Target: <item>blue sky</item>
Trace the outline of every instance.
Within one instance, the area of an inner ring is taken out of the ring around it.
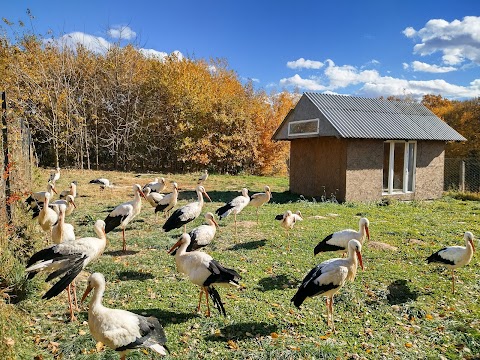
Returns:
[[[162,56],[175,51],[184,56],[199,58],[225,58],[242,80],[253,79],[256,89],[299,91],[312,91],[372,97],[395,95],[409,95],[420,99],[423,94],[434,93],[453,99],[480,97],[480,4],[475,0],[401,1],[304,1],[219,0],[149,1],[54,1],[14,0],[2,3],[2,16],[11,21],[23,20],[31,28],[26,11],[28,7],[35,18],[32,23],[35,33],[44,36],[51,29],[55,37],[71,42],[83,42],[100,51],[120,38],[122,43],[134,42],[149,56]]]

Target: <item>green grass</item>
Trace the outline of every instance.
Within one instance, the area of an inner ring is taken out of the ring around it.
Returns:
[[[213,211],[247,186],[251,192],[263,191],[263,186],[269,184],[273,192],[273,200],[260,209],[260,223],[256,224],[255,209],[247,207],[239,216],[238,237],[234,236],[233,217],[223,220],[213,244],[204,250],[225,265],[235,269],[243,276],[243,289],[219,288],[227,313],[226,319],[213,309],[211,319],[195,312],[199,289],[176,271],[174,259],[165,252],[176,240],[181,231],[161,232],[162,218],[155,219],[152,208],[144,201],[142,212],[126,229],[129,255],[121,256],[121,231],[108,233],[109,244],[104,255],[95,263],[90,264],[78,283],[78,294],[83,293],[88,272],[102,272],[107,280],[104,305],[156,316],[165,327],[172,359],[301,359],[373,358],[404,359],[472,358],[480,352],[480,307],[477,303],[480,286],[479,262],[476,256],[469,265],[457,271],[457,293],[452,295],[450,273],[443,268],[425,263],[426,257],[444,245],[463,245],[463,233],[468,230],[480,235],[480,206],[477,202],[459,200],[449,197],[436,201],[416,202],[393,201],[389,206],[350,203],[341,205],[329,202],[311,202],[287,193],[288,181],[284,178],[244,176],[220,176],[212,174],[204,186],[214,202],[205,204],[204,211]],[[82,308],[77,321],[70,324],[65,293],[49,301],[41,301],[41,296],[50,285],[43,282],[44,277],[40,276],[31,283],[29,296],[14,307],[28,325],[21,336],[13,322],[10,330],[16,346],[26,349],[16,353],[19,359],[41,355],[43,359],[117,359],[115,352],[109,349],[98,352],[88,330],[86,304]],[[397,251],[387,250],[365,243],[363,251],[365,271],[359,270],[354,283],[348,283],[335,298],[336,333],[332,334],[326,324],[325,298],[307,299],[300,311],[289,303],[304,275],[315,265],[338,254],[328,253],[313,257],[313,247],[327,234],[345,228],[357,228],[359,216],[369,217],[372,241],[384,243],[397,247]],[[107,217],[106,210],[130,198],[132,183],[144,184],[153,179],[154,175],[137,178],[133,174],[64,170],[58,187],[62,190],[75,178],[78,182],[77,210],[67,219],[76,226],[77,236],[90,236],[94,219]],[[290,236],[290,251],[284,232],[273,218],[288,209],[301,210],[305,220],[297,224]],[[164,174],[167,180],[179,182],[182,206],[194,197],[195,175]],[[118,188],[100,193],[97,187],[86,183],[99,175],[108,177],[118,184]],[[127,355],[129,359],[159,358],[153,354],[136,350]],[[37,247],[42,246],[43,234],[36,228]],[[200,218],[186,227],[188,231],[202,222]]]

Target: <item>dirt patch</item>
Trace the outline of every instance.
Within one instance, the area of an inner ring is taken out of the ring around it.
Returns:
[[[410,244],[423,245],[427,244],[423,241],[418,239],[407,239],[407,243]]]
[[[249,228],[256,227],[257,226],[257,222],[255,221],[240,221],[242,222],[237,222],[239,226],[246,227],[244,228]]]
[[[389,244],[380,242],[373,241],[369,241],[371,242],[368,242],[368,247],[378,250],[393,251],[393,252],[398,251],[398,248]]]

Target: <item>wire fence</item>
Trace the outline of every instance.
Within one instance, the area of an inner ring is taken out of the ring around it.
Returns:
[[[31,133],[26,122],[22,119],[16,117],[9,114],[7,107],[6,95],[3,91],[2,96],[2,140],[0,144],[2,163],[2,175],[0,181],[0,223],[6,225],[10,225],[15,223],[15,208],[30,188],[32,181],[32,170],[35,162],[34,149]]]
[[[455,190],[473,192],[480,192],[480,161],[476,159],[447,158],[445,159],[444,178],[444,190]]]

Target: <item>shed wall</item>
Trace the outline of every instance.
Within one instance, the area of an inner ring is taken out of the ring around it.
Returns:
[[[445,142],[441,141],[419,141],[417,144],[417,153],[415,199],[421,200],[426,199],[434,199],[439,198],[443,195],[444,173],[444,158]]]
[[[342,140],[334,138],[316,137],[318,138],[300,139],[296,139],[291,142],[290,171],[290,191],[294,193],[310,197],[320,197],[324,195],[329,199],[333,193],[337,199],[343,201],[345,194],[346,147],[346,142]]]
[[[384,142],[377,140],[359,140],[349,140],[347,143],[347,156],[345,201],[376,201],[380,199],[382,195],[383,173],[383,150]]]

